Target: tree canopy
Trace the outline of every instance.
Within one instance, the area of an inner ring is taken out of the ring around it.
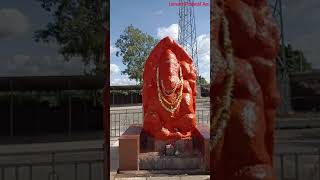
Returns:
[[[197,80],[197,83],[200,85],[208,85],[208,83],[204,77],[200,76],[199,77]]]
[[[83,63],[87,65],[90,63],[94,63],[95,67],[93,74],[102,73],[103,69],[104,37],[105,28],[108,27],[106,11],[107,11],[107,3],[102,0],[35,0],[40,3],[42,8],[52,15],[53,20],[47,24],[45,28],[38,30],[34,33],[35,42],[56,42],[59,46],[59,53],[64,56],[65,60],[69,60],[73,57],[81,57]]]
[[[154,46],[157,44],[158,40],[154,38],[149,34],[145,33],[131,25],[126,28],[120,36],[120,38],[116,40],[115,46],[120,50],[116,52],[116,57],[122,57],[122,62],[127,68],[120,73],[125,74],[131,79],[135,79],[140,85],[142,82],[142,76],[145,62],[147,59]]]
[[[289,43],[285,48],[286,62],[287,69],[289,73],[300,72],[310,71],[312,68],[312,67],[311,63],[308,62],[303,53],[301,50],[294,49]]]

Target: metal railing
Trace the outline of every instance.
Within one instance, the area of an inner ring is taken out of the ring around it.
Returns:
[[[4,153],[0,154],[0,180],[19,180],[23,179],[34,180],[76,180],[80,179],[93,180],[103,180],[105,174],[104,161],[104,148],[92,148],[90,149],[82,149],[58,151],[45,151],[33,152],[11,153]],[[320,160],[320,150],[316,151],[310,152],[283,152],[275,154],[275,170],[279,180],[320,180],[320,168],[319,164]],[[81,156],[79,157],[73,158],[73,160],[65,160],[75,155]],[[95,156],[96,158],[89,157],[88,153]],[[39,160],[40,156],[42,159],[49,158],[45,161]],[[84,153],[87,153],[87,158],[84,158]],[[21,162],[24,156],[25,162]],[[46,170],[42,169],[47,166]]]
[[[276,154],[275,165],[276,169],[275,169],[279,180],[320,180],[320,150],[312,152],[292,152],[278,153]]]
[[[18,180],[22,179],[35,180],[46,180],[44,179],[53,180],[78,180],[80,176],[85,177],[85,179],[91,180],[104,179],[104,152],[103,148],[93,148],[89,149],[66,150],[62,151],[46,151],[34,152],[4,153],[0,154],[0,180]],[[72,159],[72,156],[80,156],[75,158]],[[94,156],[95,158],[89,157]]]
[[[132,124],[142,124],[143,122],[143,114],[142,109],[123,109],[121,110],[111,110],[110,113],[110,137],[112,138],[116,137],[120,137],[123,132]],[[197,119],[197,123],[199,123],[210,124],[210,120],[209,118],[210,114],[210,110],[208,109],[200,109],[196,111]]]

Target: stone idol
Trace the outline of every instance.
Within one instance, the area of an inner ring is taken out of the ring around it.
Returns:
[[[197,76],[197,72],[192,59],[184,49],[170,37],[165,37],[153,49],[145,63],[143,74],[142,100],[143,104],[143,124],[135,124],[130,126],[119,139],[119,169],[121,173],[127,170],[153,170],[154,173],[158,171],[161,172],[164,170],[169,171],[174,174],[185,173],[192,171],[204,173],[208,173],[210,168],[209,145],[209,127],[201,124],[197,124],[196,114]]]
[[[211,144],[211,170],[214,176],[213,179],[220,180],[276,180],[273,167],[273,161],[274,127],[276,115],[276,110],[280,100],[279,94],[277,89],[276,66],[276,58],[278,54],[279,44],[279,34],[278,29],[266,0],[253,1],[251,0],[218,0],[211,4],[211,21],[211,53],[212,59],[211,87],[210,91],[211,97]]]

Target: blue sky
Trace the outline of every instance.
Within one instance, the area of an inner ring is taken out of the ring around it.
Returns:
[[[35,0],[21,1],[23,0],[1,0],[0,5],[0,76],[28,76],[33,75],[37,76],[46,75],[77,75],[83,72],[84,66],[79,58],[74,58],[69,62],[64,61],[63,57],[58,52],[58,45],[53,43],[48,44],[36,43],[33,38],[34,31],[43,27],[52,20],[52,16],[42,9],[39,2]],[[158,30],[161,28],[163,34],[172,34],[177,26],[171,24],[178,24],[177,7],[169,7],[169,2],[177,2],[177,0],[111,0],[111,46],[115,42],[126,26],[132,24],[137,27],[153,36],[158,38]],[[320,38],[320,0],[314,0],[302,1],[300,0],[283,0],[283,4],[285,41],[291,43],[294,48],[301,49],[309,62],[311,62],[314,68],[320,69],[320,50],[319,46]],[[200,67],[209,67],[205,64],[209,61],[209,7],[195,7],[196,22],[197,28],[197,35],[201,40],[199,44],[200,56]],[[129,81],[125,76],[121,76],[118,72],[124,68],[120,58],[115,58],[113,53],[111,60],[113,74],[111,76],[114,83],[135,83]],[[208,69],[201,69],[201,75],[208,78]]]
[[[121,58],[115,56],[116,49],[114,44],[126,27],[131,24],[144,32],[146,32],[156,38],[161,38],[167,35],[177,39],[178,21],[178,7],[169,6],[169,2],[177,2],[179,1],[165,0],[110,0],[110,40],[111,60],[110,77],[111,85],[116,85],[135,84],[135,81],[129,80],[127,76],[121,75],[120,71],[125,69],[125,67],[122,63]],[[196,25],[198,41],[200,74],[209,80],[210,46],[210,21],[209,12],[210,6],[194,6],[195,11]],[[209,2],[205,0],[203,2]]]

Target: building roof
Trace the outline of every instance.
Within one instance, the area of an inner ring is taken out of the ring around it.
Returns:
[[[110,86],[110,90],[141,90],[142,87],[138,85],[125,85],[121,86]]]
[[[320,70],[312,70],[314,71],[306,72],[299,72],[291,74],[290,75],[290,80],[295,81],[311,80],[320,80]]]
[[[320,95],[320,71],[310,71],[312,72],[307,72],[295,73],[291,75],[290,74],[291,93],[293,97],[315,97]]]

